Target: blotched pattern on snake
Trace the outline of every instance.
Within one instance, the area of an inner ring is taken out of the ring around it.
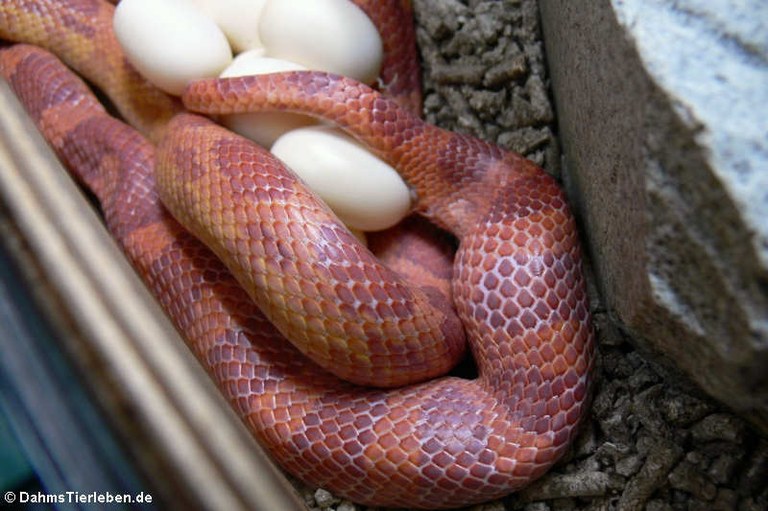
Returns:
[[[363,85],[335,76],[309,72],[193,83],[182,98],[187,109],[213,114],[255,109],[280,109],[310,113],[336,122],[397,168],[418,194],[417,212],[454,233],[460,241],[453,268],[452,298],[464,329],[458,327],[448,300],[428,278],[421,288],[410,287],[363,249],[288,169],[264,150],[199,116],[182,113],[179,103],[154,91],[124,62],[110,29],[112,5],[94,0],[12,1],[0,5],[0,37],[48,47],[79,73],[106,91],[126,119],[160,145],[156,148],[134,130],[108,116],[86,87],[51,55],[24,44],[1,50],[0,67],[70,171],[98,196],[108,226],[200,360],[261,443],[293,475],[358,502],[399,507],[452,507],[485,501],[515,491],[543,473],[567,450],[585,408],[594,348],[575,224],[557,182],[532,163],[485,142],[430,126],[396,102]],[[430,357],[452,364],[461,356],[460,338],[465,331],[479,371],[475,380],[446,377],[387,391],[344,382],[300,355],[279,332],[293,333],[297,317],[306,318],[299,331],[325,340],[326,347],[301,349],[342,374],[357,366],[367,372],[356,381],[370,384],[382,369],[384,386],[426,379]],[[351,356],[334,351],[347,338],[355,339]],[[198,242],[175,218],[208,244]],[[427,349],[413,344],[427,338]]]

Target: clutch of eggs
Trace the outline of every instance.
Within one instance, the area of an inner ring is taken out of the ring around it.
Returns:
[[[228,77],[308,69],[344,75],[369,84],[376,82],[382,59],[382,42],[377,30],[366,14],[349,0],[122,0],[117,6],[114,19],[115,33],[129,61],[144,77],[169,94],[180,95],[189,81],[203,78]],[[393,168],[369,152],[352,138],[331,127],[318,125],[315,120],[298,114],[278,112],[259,112],[225,116],[221,122],[230,129],[270,149],[309,185],[360,238],[365,239],[360,232],[385,229],[397,223],[412,209],[412,195],[407,185]]]

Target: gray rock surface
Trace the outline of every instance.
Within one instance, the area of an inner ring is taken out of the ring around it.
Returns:
[[[768,432],[768,121],[768,4],[760,0],[639,0],[579,2],[541,0],[542,19],[566,168],[564,177],[581,216],[601,296],[610,316],[645,352],[661,354],[661,360],[679,369],[710,394]]]

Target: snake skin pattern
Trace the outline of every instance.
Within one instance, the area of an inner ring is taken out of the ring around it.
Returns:
[[[334,119],[397,168],[419,195],[418,210],[460,238],[452,282],[454,299],[479,370],[475,380],[447,377],[395,389],[372,389],[345,382],[305,359],[264,316],[221,261],[175,220],[160,203],[154,174],[168,186],[162,192],[176,215],[198,225],[221,226],[231,204],[206,202],[220,193],[266,190],[274,210],[288,194],[311,201],[291,173],[262,149],[198,116],[181,114],[175,101],[162,98],[165,108],[129,114],[121,99],[127,86],[98,82],[82,62],[104,52],[136,87],[147,87],[111,48],[94,49],[94,40],[109,41],[107,24],[93,32],[91,21],[108,17],[111,6],[103,2],[76,0],[66,2],[5,1],[0,7],[0,37],[33,42],[54,49],[66,63],[104,89],[122,114],[160,144],[159,150],[132,129],[108,116],[84,84],[50,55],[34,47],[18,45],[0,52],[0,70],[22,99],[31,116],[70,170],[100,201],[107,225],[216,383],[257,438],[283,467],[298,478],[363,504],[412,508],[449,508],[481,502],[508,494],[536,479],[564,454],[576,431],[586,404],[594,349],[575,225],[556,182],[528,161],[486,143],[431,127],[371,89],[338,77],[316,73],[294,73],[263,78],[200,82],[187,90],[185,103],[196,110],[238,111],[245,107],[299,110]],[[226,241],[208,232],[200,235],[222,255],[241,282],[260,274],[241,262],[263,261],[266,267],[291,260],[280,250],[271,254],[265,241],[236,244],[232,254]],[[346,248],[345,235],[324,216],[313,225]],[[191,148],[182,144],[187,133],[208,159],[188,160]],[[204,193],[207,197],[183,211],[178,201]],[[257,161],[263,174],[242,185]],[[356,261],[364,252],[356,248],[339,251]],[[287,234],[303,236],[303,219],[294,234],[288,217]],[[72,10],[66,18],[51,16],[64,6]],[[179,174],[189,175],[189,181],[172,183]],[[259,211],[260,198],[245,210]],[[265,232],[251,228],[257,238]]]

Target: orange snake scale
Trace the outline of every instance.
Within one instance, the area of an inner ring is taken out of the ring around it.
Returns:
[[[516,491],[541,475],[565,453],[585,410],[595,350],[575,224],[557,182],[529,161],[485,142],[428,125],[409,111],[419,99],[394,73],[389,82],[398,102],[352,80],[311,71],[191,83],[183,97],[186,109],[213,114],[263,109],[298,111],[331,120],[366,144],[370,149],[397,169],[418,195],[417,211],[459,238],[451,282],[452,302],[427,278],[419,288],[374,259],[294,175],[266,151],[197,115],[182,113],[179,103],[153,91],[126,63],[111,31],[112,5],[98,0],[37,1],[21,0],[0,3],[0,38],[44,46],[107,93],[125,119],[158,143],[157,148],[135,130],[108,115],[84,83],[44,49],[22,44],[0,50],[0,69],[66,166],[99,200],[108,227],[201,362],[259,441],[290,474],[362,504],[411,508],[451,508],[485,501]],[[422,380],[444,371],[462,356],[465,332],[479,373],[474,380],[448,376],[387,390],[341,380],[333,371],[357,382],[387,387]],[[320,367],[287,342],[283,334],[299,337],[299,349],[325,366]],[[359,2],[385,5],[401,14],[406,2]]]

